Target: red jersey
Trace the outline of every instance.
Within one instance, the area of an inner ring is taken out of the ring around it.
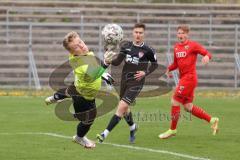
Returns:
[[[197,55],[200,54],[204,56],[207,55],[211,60],[211,56],[212,57],[210,53],[198,43],[194,41],[188,40],[183,43],[176,43],[174,47],[174,60],[172,64],[168,67],[169,71],[170,71],[174,70],[178,68],[179,69],[180,77],[181,78],[185,77],[187,75],[194,75],[190,77],[192,77],[196,80],[197,80],[196,67]]]

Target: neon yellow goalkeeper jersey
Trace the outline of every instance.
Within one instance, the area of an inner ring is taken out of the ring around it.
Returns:
[[[91,74],[93,69],[94,64],[97,64],[97,62],[94,56],[94,53],[92,52],[88,52],[86,56],[75,56],[71,54],[69,56],[69,62],[72,68],[73,68],[75,80],[74,79],[74,84],[76,88],[76,89],[79,93],[82,96],[86,99],[91,100],[95,98],[97,94],[101,87],[101,76],[99,77],[94,78]],[[96,66],[95,69],[96,71]]]

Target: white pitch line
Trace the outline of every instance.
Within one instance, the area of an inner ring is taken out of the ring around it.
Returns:
[[[107,143],[105,142],[101,144],[104,144],[109,145],[121,148],[126,148],[136,150],[151,152],[155,153],[159,153],[171,155],[179,157],[186,158],[194,160],[211,160],[207,158],[198,157],[185,154],[174,152],[169,151],[165,150],[160,150],[143,147],[141,147],[126,145],[117,144],[111,143]],[[19,133],[0,133],[0,135],[43,135],[55,137],[67,139],[72,139],[72,137],[58,134],[54,133],[35,132],[21,132]]]

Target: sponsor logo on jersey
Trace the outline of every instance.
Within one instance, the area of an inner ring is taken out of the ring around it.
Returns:
[[[139,58],[142,58],[144,56],[144,52],[139,52],[138,54]]]
[[[133,56],[127,54],[126,57],[125,61],[128,63],[132,63],[133,64],[138,65],[139,61],[139,58],[135,57],[131,57]]]
[[[176,57],[178,58],[182,58],[186,57],[187,53],[184,51],[182,52],[176,52]]]
[[[183,47],[187,50],[189,49],[189,46],[187,45]]]

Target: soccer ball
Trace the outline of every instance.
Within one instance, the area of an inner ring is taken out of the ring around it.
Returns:
[[[123,31],[121,27],[117,24],[108,24],[106,25],[105,25],[102,31],[102,33],[105,43],[109,45],[116,45],[120,43],[122,41],[123,37]]]

